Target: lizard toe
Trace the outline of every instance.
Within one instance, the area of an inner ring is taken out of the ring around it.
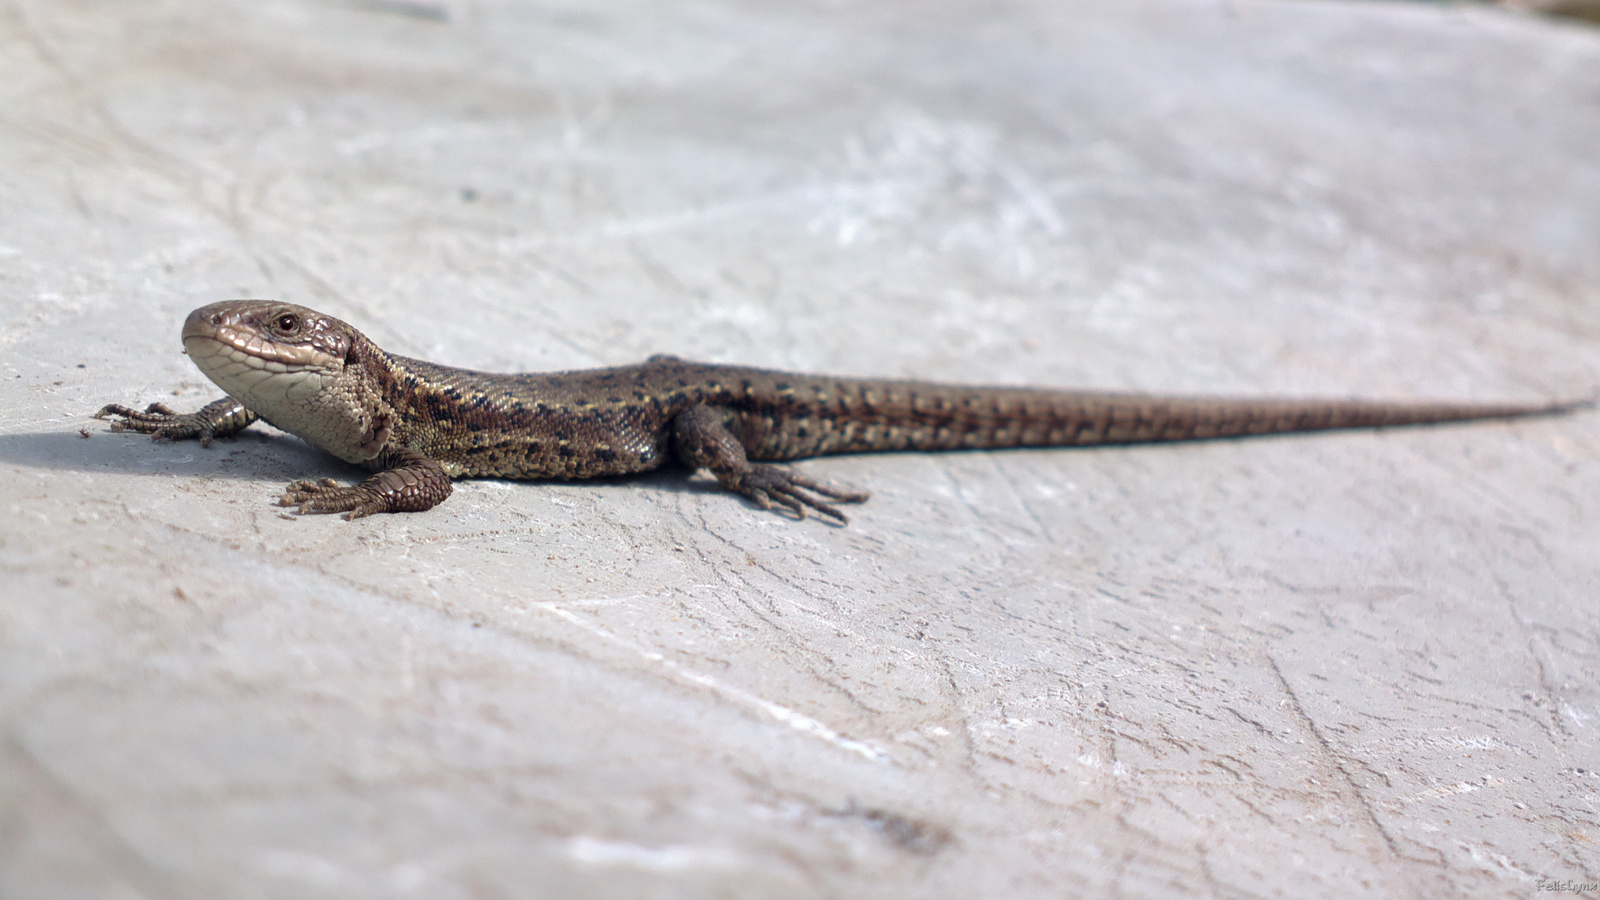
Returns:
[[[291,490],[279,500],[281,506],[295,506],[297,514],[346,513],[372,505],[374,499],[358,487],[323,486],[317,483],[306,490]]]
[[[869,497],[866,493],[841,490],[814,481],[797,473],[766,464],[753,464],[745,474],[738,487],[740,492],[753,499],[764,509],[770,509],[773,502],[780,504],[801,519],[807,518],[808,510],[815,511],[842,524],[848,524],[848,517],[823,498],[852,503],[865,501]]]

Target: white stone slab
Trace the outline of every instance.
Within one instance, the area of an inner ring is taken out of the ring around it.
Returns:
[[[389,350],[482,369],[531,370],[632,362],[654,352],[806,370],[1154,391],[1531,400],[1590,394],[1600,369],[1600,32],[1464,5],[1282,2],[469,2],[421,0],[104,3],[18,0],[0,8],[0,897],[133,898],[648,897],[1529,896],[1543,879],[1599,882],[1600,417],[1152,448],[843,458],[804,463],[806,472],[875,492],[845,530],[764,513],[678,472],[606,485],[466,482],[436,511],[355,521],[287,516],[272,504],[284,481],[354,472],[270,428],[204,449],[110,434],[87,416],[107,401],[198,407],[216,392],[179,352],[178,327],[189,308],[228,296],[278,296],[345,316]]]

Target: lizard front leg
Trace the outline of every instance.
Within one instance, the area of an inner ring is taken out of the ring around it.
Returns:
[[[750,499],[763,509],[769,509],[776,502],[792,511],[799,518],[805,518],[809,508],[832,518],[841,524],[848,524],[848,519],[839,509],[816,496],[849,503],[865,502],[869,495],[865,493],[843,491],[811,480],[797,473],[770,465],[750,462],[744,447],[723,423],[719,415],[707,405],[697,405],[677,414],[672,421],[673,447],[680,461],[693,469],[704,468],[711,470],[723,486]]]
[[[232,436],[257,420],[258,416],[232,397],[226,397],[211,403],[194,413],[180,414],[160,403],[152,403],[142,412],[117,404],[108,404],[95,414],[96,419],[119,415],[123,420],[111,422],[112,432],[129,431],[151,434],[154,440],[169,440],[198,439],[202,446],[208,446],[213,438]]]
[[[329,478],[313,481],[298,481],[290,484],[279,502],[280,506],[296,506],[298,513],[344,513],[347,520],[377,513],[423,511],[443,502],[453,491],[450,477],[436,460],[409,448],[385,450],[381,462],[383,469],[355,486],[341,485]]]

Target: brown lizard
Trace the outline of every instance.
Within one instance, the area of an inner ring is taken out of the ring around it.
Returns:
[[[209,441],[241,431],[260,418],[374,474],[354,487],[328,480],[292,482],[279,502],[305,512],[343,512],[348,517],[431,509],[452,493],[452,478],[575,479],[625,475],[655,469],[675,458],[691,469],[707,468],[727,487],[767,510],[775,501],[803,519],[809,507],[844,524],[848,519],[831,502],[863,502],[868,494],[840,490],[764,462],[846,453],[1075,446],[1214,439],[1299,431],[1403,425],[1561,413],[1592,404],[1588,401],[1542,404],[1397,403],[1338,400],[1188,398],[1027,388],[967,386],[795,374],[656,356],[639,365],[560,373],[486,374],[388,354],[346,322],[304,307],[275,301],[239,300],[209,304],[189,314],[182,331],[186,351],[201,370],[230,396],[183,415],[156,403],[141,412],[111,403],[96,415],[121,417],[111,428],[148,433],[159,439]]]

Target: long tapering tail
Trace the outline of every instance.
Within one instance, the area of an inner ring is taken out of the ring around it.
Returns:
[[[1411,403],[1352,400],[1167,397],[1135,394],[1067,392],[1022,388],[982,388],[877,382],[861,384],[860,392],[811,413],[829,425],[809,448],[802,439],[789,445],[803,452],[779,454],[785,456],[900,450],[921,451],[1018,447],[1061,447],[1203,440],[1310,431],[1414,425],[1561,414],[1596,405],[1594,399],[1540,404]]]

